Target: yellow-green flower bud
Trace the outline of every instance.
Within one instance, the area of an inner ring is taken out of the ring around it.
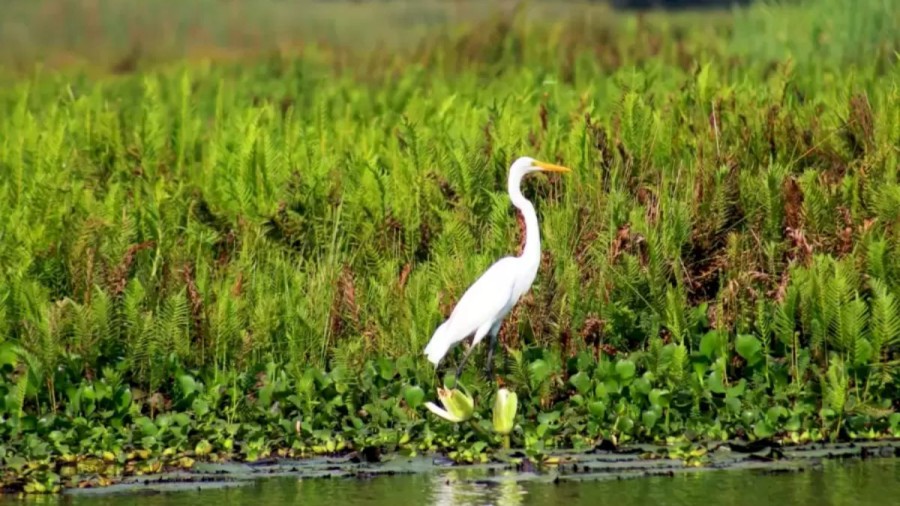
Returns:
[[[495,432],[504,436],[510,434],[514,427],[515,419],[517,408],[517,395],[513,392],[511,392],[505,388],[501,388],[496,394],[493,412],[493,427]]]
[[[438,397],[443,407],[430,402],[426,403],[426,407],[437,416],[449,421],[458,423],[468,420],[474,413],[474,401],[472,397],[457,389],[452,389],[438,388]]]

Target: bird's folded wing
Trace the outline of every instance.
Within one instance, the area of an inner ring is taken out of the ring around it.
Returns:
[[[506,257],[496,262],[466,291],[457,304],[447,321],[446,336],[452,336],[451,340],[460,340],[468,336],[486,323],[494,321],[511,301],[516,275],[517,264],[514,257]]]

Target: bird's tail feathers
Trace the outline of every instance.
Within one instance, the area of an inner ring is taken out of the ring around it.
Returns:
[[[437,366],[441,360],[446,354],[449,348],[449,343],[446,342],[445,332],[447,323],[445,322],[436,329],[431,339],[424,349],[424,353],[430,362]]]

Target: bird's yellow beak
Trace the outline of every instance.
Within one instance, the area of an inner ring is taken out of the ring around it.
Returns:
[[[534,161],[533,165],[539,168],[543,171],[558,172],[571,172],[571,169],[563,166],[552,164],[546,162],[538,161]]]

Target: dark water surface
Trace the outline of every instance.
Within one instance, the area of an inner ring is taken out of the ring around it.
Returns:
[[[764,473],[757,471],[714,471],[624,480],[549,483],[524,480],[521,474],[501,472],[494,482],[481,484],[463,480],[465,471],[451,469],[436,473],[372,477],[368,479],[334,478],[326,479],[270,478],[244,485],[197,491],[196,487],[186,491],[149,494],[73,495],[26,502],[30,503],[92,506],[129,504],[140,506],[235,505],[272,505],[337,506],[370,505],[407,506],[436,505],[592,505],[634,506],[653,505],[739,506],[788,505],[827,506],[831,505],[882,506],[900,504],[900,458],[870,460],[828,461],[823,466],[798,472]],[[18,502],[0,500],[4,505]]]

